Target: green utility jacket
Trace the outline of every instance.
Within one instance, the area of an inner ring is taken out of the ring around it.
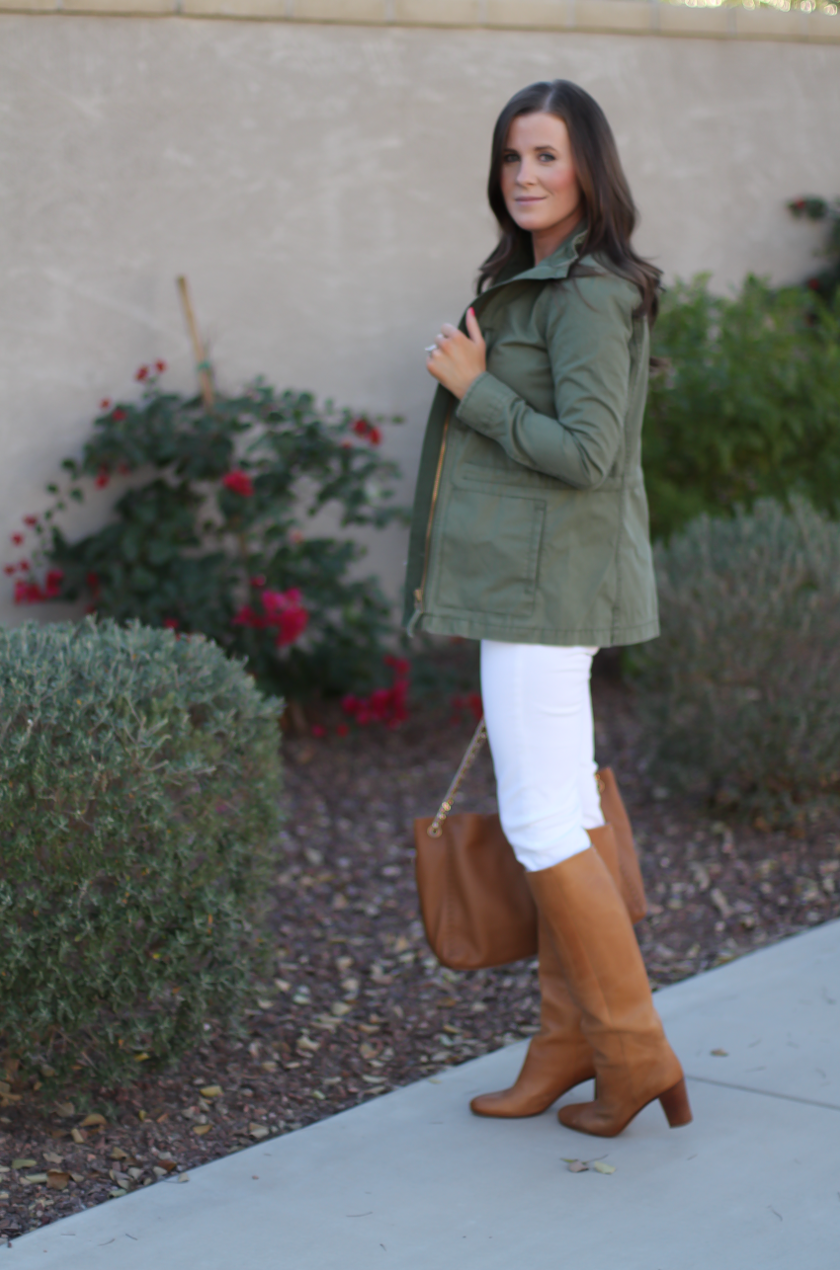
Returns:
[[[600,258],[584,257],[574,277],[567,276],[586,234],[579,226],[552,255],[535,267],[523,259],[472,303],[487,344],[487,370],[474,381],[461,401],[439,386],[430,412],[417,482],[407,570],[405,619],[411,631],[516,642],[603,647],[645,641],[660,633],[641,457],[641,432],[647,385],[649,336],[646,319],[632,316],[640,301],[637,287],[616,275]]]

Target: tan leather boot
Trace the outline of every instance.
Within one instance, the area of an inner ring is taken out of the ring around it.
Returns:
[[[540,917],[538,931],[539,986],[541,995],[540,1031],[531,1039],[523,1066],[514,1085],[506,1090],[476,1096],[470,1103],[471,1110],[477,1115],[506,1118],[527,1117],[542,1113],[567,1090],[595,1075],[592,1052],[580,1029],[581,1012],[572,1000],[564,979],[561,965],[546,923]]]
[[[671,1127],[690,1123],[691,1115],[682,1069],[667,1040],[653,1003],[644,965],[625,906],[606,865],[596,850],[588,849],[555,866],[526,875],[540,912],[549,928],[572,999],[581,1010],[581,1031],[592,1047],[596,1077],[596,1101],[561,1108],[558,1115],[562,1124],[579,1131],[607,1137],[618,1135],[646,1104],[659,1098]]]

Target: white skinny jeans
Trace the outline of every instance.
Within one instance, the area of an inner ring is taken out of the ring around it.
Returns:
[[[486,727],[496,775],[499,811],[502,827],[518,859],[528,872],[553,866],[592,845],[585,831],[604,824],[595,774],[593,721],[590,688],[591,664],[596,648],[520,644],[481,640],[481,687]]]

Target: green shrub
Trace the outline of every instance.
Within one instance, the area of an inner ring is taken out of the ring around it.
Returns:
[[[161,1063],[195,1042],[206,1016],[235,1020],[259,945],[256,922],[278,827],[280,782],[278,701],[264,698],[241,667],[203,637],[178,638],[173,632],[87,619],[80,624],[26,625],[0,634],[0,1046],[64,1072],[74,1062],[101,1078],[129,1079],[142,1062]]]
[[[651,380],[643,440],[644,463],[654,537],[665,538],[699,514],[731,515],[737,505],[750,507],[757,498],[770,497],[784,503],[797,492],[830,516],[840,517],[840,298],[830,307],[805,287],[775,291],[755,277],[749,277],[736,297],[727,298],[711,295],[705,275],[688,284],[679,283],[667,293],[654,332],[653,353],[666,360],[666,368]]]
[[[206,634],[227,651],[244,658],[262,687],[291,699],[304,699],[315,692],[340,693],[374,682],[392,626],[390,607],[373,578],[353,577],[352,570],[364,551],[355,539],[314,532],[307,523],[325,508],[334,509],[343,528],[383,528],[404,514],[392,504],[397,467],[379,455],[382,428],[365,417],[317,403],[309,393],[279,392],[260,380],[237,396],[217,395],[212,405],[161,390],[162,362],[136,372],[145,389],[139,402],[104,402],[80,461],[65,460],[69,489],[49,485],[53,506],[24,517],[25,529],[12,537],[26,558],[9,567],[18,604],[51,599],[83,600],[100,616]],[[69,542],[59,524],[68,499],[109,498],[103,492],[115,475],[138,472],[144,476],[104,511],[102,527],[78,541]],[[41,547],[32,555],[30,534]]]
[[[635,656],[643,721],[650,739],[655,767],[666,779],[777,819],[795,816],[802,803],[822,791],[840,792],[840,526],[795,499],[788,513],[771,500],[761,500],[749,514],[739,510],[732,519],[701,517],[655,551],[663,634]]]

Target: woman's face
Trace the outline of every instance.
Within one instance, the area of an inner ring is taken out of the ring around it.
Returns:
[[[532,113],[516,117],[510,127],[502,157],[501,188],[509,214],[520,228],[535,235],[535,240],[560,233],[558,243],[576,224],[582,212],[581,192],[573,162],[569,134],[565,123],[553,115],[545,113]]]

